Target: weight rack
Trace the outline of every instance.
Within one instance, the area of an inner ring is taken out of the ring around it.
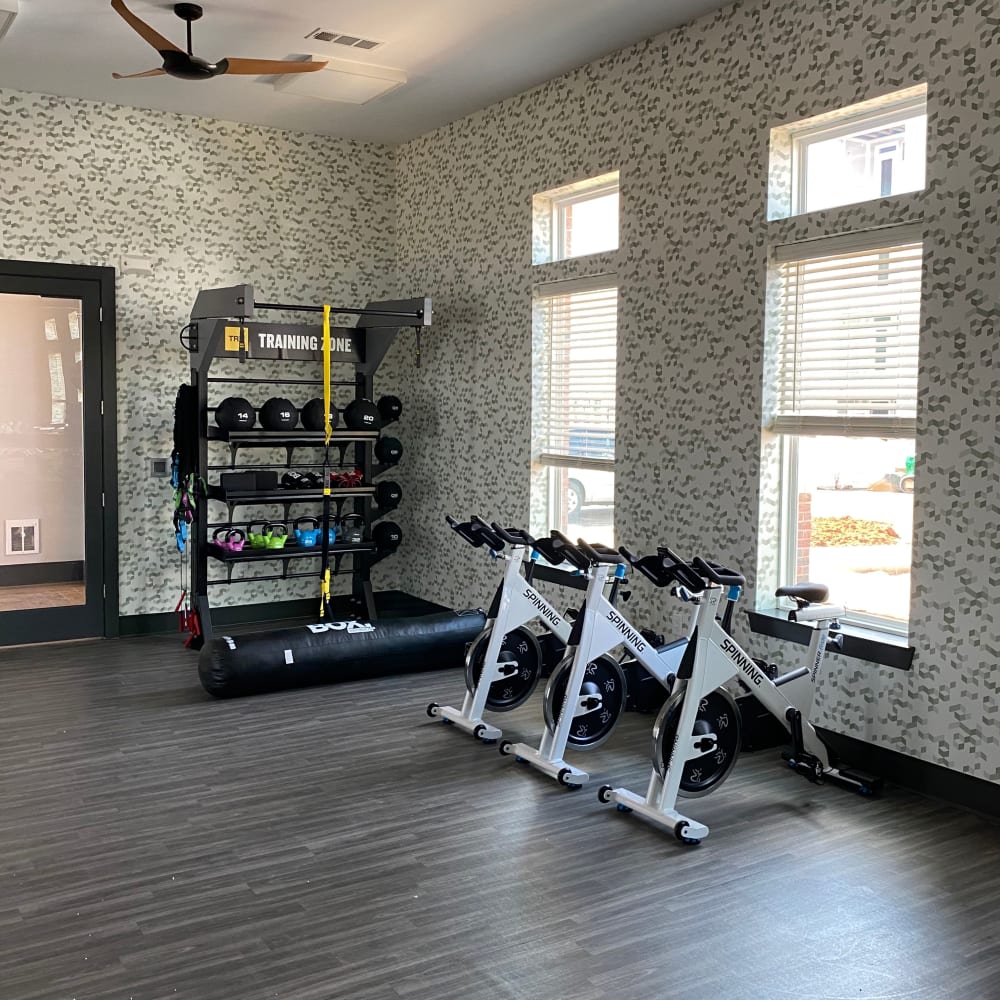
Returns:
[[[246,378],[209,375],[214,362],[219,359],[323,362],[323,330],[321,326],[257,321],[256,311],[323,313],[323,306],[256,302],[252,284],[200,291],[181,341],[191,355],[191,383],[196,391],[199,435],[195,514],[190,535],[191,596],[202,634],[192,645],[196,649],[214,636],[208,587],[311,577],[319,579],[319,572],[290,571],[290,565],[322,555],[322,548],[247,549],[235,554],[212,544],[208,529],[220,526],[209,518],[209,501],[227,505],[230,525],[237,506],[280,504],[287,523],[292,505],[322,503],[324,490],[226,491],[209,481],[209,473],[235,468],[242,448],[286,449],[284,468],[291,468],[297,448],[324,448],[325,434],[321,431],[225,431],[209,422],[210,385],[323,386],[322,380],[297,378]],[[331,327],[331,363],[354,365],[353,381],[331,381],[331,386],[354,387],[354,399],[374,398],[374,376],[400,329],[430,327],[433,314],[430,297],[370,303],[362,309],[331,307],[331,314],[357,316],[356,327]],[[372,451],[380,432],[334,430],[329,447],[343,467],[348,451],[353,448],[353,466],[363,471],[365,487],[333,489],[330,500],[339,522],[346,504],[364,519],[365,536],[370,539],[372,525],[384,512],[374,512],[372,480],[392,466],[374,463]],[[352,603],[358,614],[372,622],[377,618],[370,576],[371,567],[378,559],[373,543],[337,543],[329,546],[332,573],[352,573]],[[232,579],[236,564],[281,561],[281,572]],[[209,442],[229,444],[230,465],[209,465]],[[224,565],[226,578],[210,578],[209,565]],[[345,558],[351,561],[350,571],[341,569]],[[276,468],[273,463],[252,466],[256,468]],[[295,467],[318,468],[323,466],[309,463]]]

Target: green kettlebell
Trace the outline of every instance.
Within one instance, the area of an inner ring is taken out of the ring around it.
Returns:
[[[265,529],[267,538],[266,544],[266,548],[271,549],[280,549],[284,548],[288,534],[286,524],[279,522],[271,522],[265,525]]]
[[[268,536],[266,522],[261,521],[248,523],[247,532],[248,544],[253,549],[262,549],[267,547]],[[262,530],[259,533],[254,530],[259,524]]]

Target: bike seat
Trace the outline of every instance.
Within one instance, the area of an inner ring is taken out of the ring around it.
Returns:
[[[826,585],[815,583],[805,582],[797,584],[787,585],[778,588],[775,593],[775,597],[787,596],[799,603],[821,603],[827,600],[829,593],[829,589]]]

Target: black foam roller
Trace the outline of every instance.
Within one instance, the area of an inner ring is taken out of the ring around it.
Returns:
[[[221,636],[206,643],[199,656],[199,676],[205,691],[220,698],[268,692],[302,686],[343,682],[387,675],[463,666],[466,647],[485,626],[485,617],[481,609],[366,622],[331,622],[234,637]]]

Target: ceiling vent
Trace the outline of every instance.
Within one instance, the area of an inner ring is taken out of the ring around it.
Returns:
[[[369,51],[379,48],[384,42],[365,38],[355,35],[318,28],[305,37],[322,42]]]

